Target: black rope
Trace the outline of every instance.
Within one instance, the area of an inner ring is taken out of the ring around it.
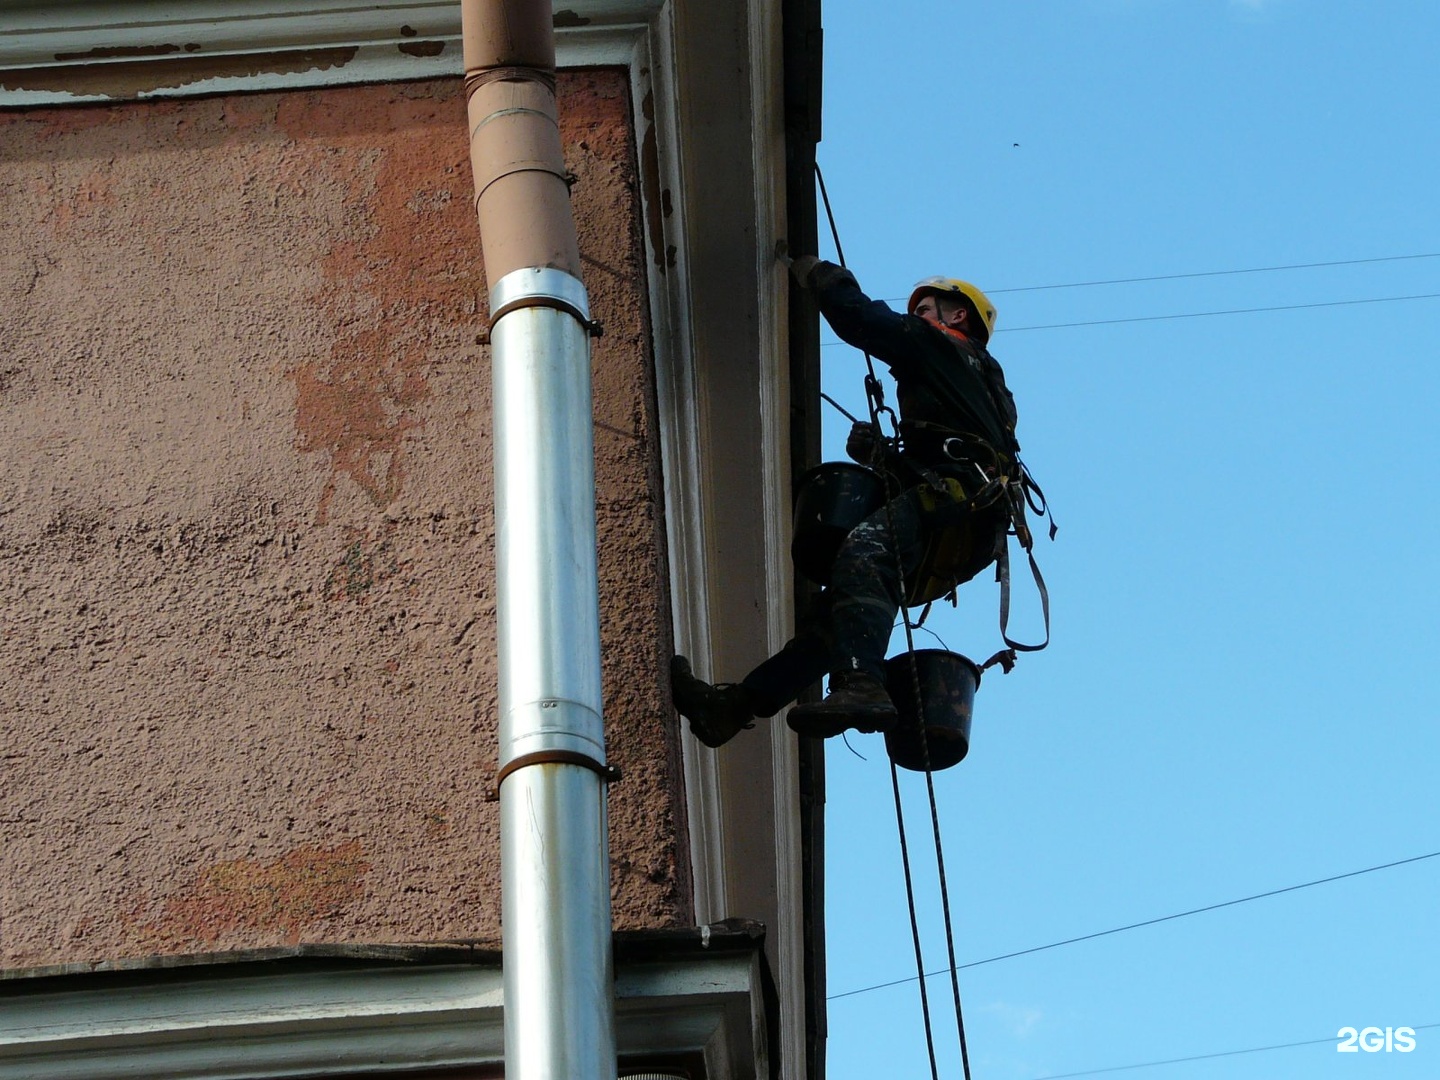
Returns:
[[[934,841],[938,883],[940,888],[947,952],[964,1080],[971,1080],[967,1041],[964,1026],[947,879],[923,699],[914,642],[913,627],[903,594],[904,586],[903,565],[897,544],[893,544],[902,595],[901,610],[904,625],[913,702],[915,706]],[[893,540],[895,533],[887,500],[887,518]],[[896,769],[892,760],[892,775]]]
[[[925,747],[925,775],[935,842],[938,881],[940,887],[947,949],[958,1034],[965,1080],[971,1077],[966,1036],[964,1025],[947,881],[937,804],[928,752],[928,739],[923,739],[922,743]],[[913,654],[913,641],[907,624],[907,640],[912,651],[912,668],[914,667]],[[924,727],[922,716],[922,735]]]
[[[838,233],[833,212],[822,172],[817,161],[815,165],[815,172],[830,228],[837,252],[837,257],[841,266],[845,267],[846,263]]]
[[[842,406],[833,398],[822,391],[820,397],[831,405],[844,416],[853,423],[861,422],[857,418]]]
[[[892,758],[890,766],[900,848],[917,969],[923,973],[924,963],[914,892],[898,775],[898,769]],[[919,981],[923,1020],[932,1080],[938,1080],[938,1070],[927,990],[923,976]]]
[[[886,521],[896,565],[896,586],[900,595],[899,605],[905,629],[909,673],[929,802],[958,1037],[965,1080],[971,1080],[971,1075],[956,962],[953,929],[936,796],[912,624],[906,601],[905,573],[891,506],[899,494],[897,481],[891,470],[881,470],[886,480]],[[938,1077],[928,996],[925,986],[923,953],[916,909],[897,767],[892,759],[890,765],[903,868],[920,988],[925,1032],[933,1080]],[[898,439],[898,417],[885,403],[871,355],[864,350],[867,372],[865,385],[871,425],[876,433],[873,453],[877,458],[885,452],[880,418],[883,413],[890,416],[893,439]],[[836,222],[818,161],[814,169],[841,267],[845,262]],[[826,397],[838,409],[838,404]]]

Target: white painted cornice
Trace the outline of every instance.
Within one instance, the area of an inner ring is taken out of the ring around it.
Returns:
[[[380,0],[364,5],[345,0],[272,0],[129,2],[36,3],[0,0],[0,105],[25,105],[158,97],[421,78],[461,72],[459,4],[453,0]],[[662,7],[662,0],[559,0],[554,6],[559,66],[629,63],[637,40]],[[123,74],[125,79],[106,88],[105,74]]]
[[[243,965],[166,973],[164,978],[133,977],[122,985],[71,979],[65,985],[0,996],[0,1080],[168,1080],[227,1080],[313,1076],[356,1071],[371,1075],[420,1069],[494,1067],[503,1061],[503,980],[498,965],[380,965],[352,969],[246,973]],[[707,1075],[762,1080],[768,1072],[758,952],[732,951],[619,966],[616,976],[617,1046],[628,1057],[697,1054],[707,1059]]]

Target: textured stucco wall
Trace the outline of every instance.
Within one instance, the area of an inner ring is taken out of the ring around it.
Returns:
[[[497,937],[499,804],[490,801],[496,762],[489,363],[463,101],[454,81],[0,114],[0,893],[0,965],[21,966],[277,944]],[[656,430],[629,109],[623,72],[565,73],[560,106],[592,308],[607,328],[593,356],[606,702],[611,758],[626,773],[611,798],[616,923],[625,928],[691,921],[679,753],[658,675],[669,647]]]

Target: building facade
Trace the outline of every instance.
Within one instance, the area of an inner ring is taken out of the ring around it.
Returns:
[[[0,1077],[359,1075],[426,1068],[448,1077],[497,1075],[502,1066],[490,356],[460,70],[458,6],[258,2],[0,6],[0,596],[0,707],[7,739],[0,775]],[[788,636],[792,587],[787,551],[789,481],[814,448],[814,338],[772,253],[779,238],[803,246],[817,109],[818,33],[811,5],[586,2],[556,10],[559,114],[592,316],[604,328],[591,353],[605,722],[609,760],[621,772],[608,797],[620,1066],[711,1076],[820,1073],[819,756],[779,725],[757,727],[717,753],[683,735],[668,701],[666,661],[678,649],[709,670],[742,671]]]

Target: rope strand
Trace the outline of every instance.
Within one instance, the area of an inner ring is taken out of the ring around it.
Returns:
[[[900,848],[917,970],[924,971],[923,955],[905,827],[897,767],[892,760],[890,766]],[[923,976],[919,981],[923,1022],[932,1080],[938,1080],[938,1070],[927,990]]]

